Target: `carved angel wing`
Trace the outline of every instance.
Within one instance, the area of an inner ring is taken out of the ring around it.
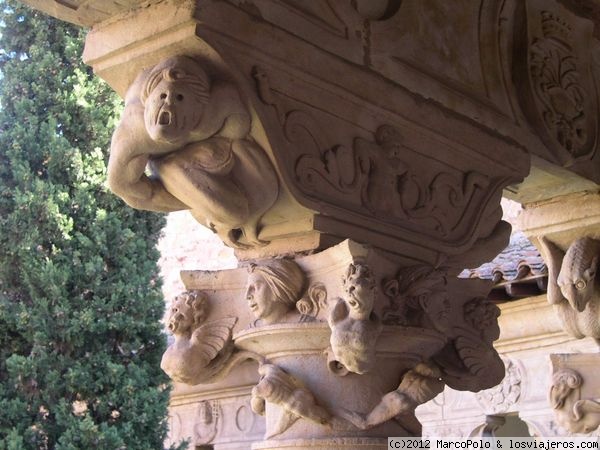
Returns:
[[[193,345],[198,348],[199,355],[208,362],[213,360],[223,348],[227,345],[231,338],[232,330],[238,319],[235,317],[228,317],[216,320],[205,324],[196,329],[192,336]]]

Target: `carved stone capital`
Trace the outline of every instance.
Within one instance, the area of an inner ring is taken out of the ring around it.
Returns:
[[[490,284],[474,280],[461,280],[449,275],[447,269],[427,266],[400,266],[378,250],[350,241],[345,241],[322,252],[293,259],[268,259],[242,268],[215,272],[187,271],[181,275],[189,291],[175,298],[168,323],[175,339],[164,354],[162,367],[174,380],[190,384],[224,382],[235,378],[243,360],[250,359],[258,363],[258,378],[251,390],[250,403],[254,412],[266,417],[265,449],[308,438],[330,445],[339,440],[347,440],[347,448],[358,448],[352,438],[360,436],[375,443],[389,435],[420,436],[421,426],[415,416],[415,408],[435,397],[448,385],[457,389],[477,390],[491,387],[502,379],[505,366],[491,345],[498,337],[498,308],[484,299]],[[203,433],[210,434],[213,409],[204,406]]]
[[[202,223],[210,227],[245,260],[309,250],[320,250],[348,238],[385,250],[399,262],[452,267],[457,271],[492,258],[507,242],[509,227],[500,221],[499,199],[504,188],[523,179],[529,167],[529,155],[521,144],[473,118],[487,116],[469,106],[449,115],[446,103],[460,104],[446,95],[457,81],[469,92],[498,92],[469,77],[474,71],[454,70],[448,80],[420,79],[442,86],[444,94],[432,101],[421,101],[403,87],[409,82],[402,75],[413,59],[411,55],[396,55],[384,36],[420,22],[427,29],[422,9],[413,2],[356,2],[319,2],[313,6],[288,2],[168,1],[137,7],[127,13],[116,11],[110,21],[98,20],[89,35],[84,58],[127,100],[124,115],[113,140],[109,178],[110,187],[133,207],[163,211],[187,209]],[[450,29],[477,19],[476,8],[449,8],[439,0],[429,5],[436,16],[456,19],[446,35],[463,36]],[[473,50],[480,45],[468,40],[452,44],[454,55],[463,43]],[[440,53],[437,38],[423,50],[430,54]],[[367,43],[372,64],[364,58]],[[123,27],[140,31],[123,35]]]

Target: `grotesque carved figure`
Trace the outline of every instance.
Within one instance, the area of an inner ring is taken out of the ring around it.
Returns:
[[[554,374],[553,381],[550,391],[550,403],[555,412],[555,416],[559,424],[566,429],[575,433],[589,433],[595,430],[600,424],[600,399],[581,399],[580,390],[583,380],[579,373],[571,369],[562,369]]]
[[[233,348],[231,337],[233,327],[238,319],[234,317],[228,317],[203,324],[207,314],[206,296],[197,292],[191,291],[178,295],[172,303],[168,320],[168,329],[173,333],[175,340],[168,348],[162,357],[161,368],[175,381],[193,385],[215,381],[221,376],[226,374]]]
[[[139,76],[128,91],[123,117],[113,136],[108,171],[108,181],[110,189],[134,208],[166,212],[189,209],[197,220],[211,228],[230,246],[239,247],[264,244],[258,240],[259,221],[276,200],[278,193],[278,179],[264,150],[249,139],[250,117],[236,90],[230,83],[212,82],[201,65],[191,57],[177,56],[165,60]],[[146,175],[147,167],[151,169],[152,177]]]
[[[368,372],[373,366],[375,362],[375,343],[383,327],[379,318],[373,311],[374,302],[376,297],[376,288],[375,279],[368,266],[359,263],[349,265],[344,281],[344,288],[345,294],[343,299],[337,299],[329,314],[328,321],[331,331],[330,345],[336,363],[341,365],[351,372],[362,374]]]
[[[539,241],[541,250],[548,267],[548,301],[554,305],[563,322],[566,331],[578,338],[588,336],[600,339],[600,298],[597,285],[597,269],[600,256],[600,241],[589,237],[579,238],[572,243],[565,252],[545,237],[541,237]]]
[[[406,430],[414,435],[421,435],[421,426],[414,414],[416,407],[432,399],[444,390],[444,386],[440,371],[435,365],[420,363],[404,375],[400,384],[397,389],[384,395],[379,403],[367,415],[345,410],[340,410],[339,415],[360,429],[369,429],[392,419],[397,420]]]
[[[259,369],[260,381],[252,390],[251,406],[254,412],[261,415],[265,414],[265,403],[268,402],[279,406],[282,411],[277,423],[267,438],[280,434],[289,428],[300,417],[323,425],[328,424],[331,417],[325,409],[317,404],[314,395],[303,386],[301,382],[278,367],[272,364],[262,364]]]
[[[572,308],[579,312],[583,312],[594,294],[595,280],[600,254],[600,241],[586,237],[575,240],[569,247],[565,253],[563,251],[543,236],[540,241],[549,269],[549,276],[548,297],[551,304],[558,304],[567,301]]]
[[[246,292],[246,297],[249,306],[256,318],[267,324],[272,324],[282,320],[295,306],[297,300],[301,297],[305,282],[305,276],[301,268],[292,260],[279,259],[270,261],[264,264],[250,266]]]

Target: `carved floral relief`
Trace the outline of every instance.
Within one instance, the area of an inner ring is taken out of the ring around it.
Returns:
[[[527,1],[524,13],[527,21],[526,28],[522,33],[527,35],[527,43],[517,40],[516,49],[518,71],[515,75],[524,94],[519,97],[530,122],[557,159],[567,166],[578,160],[591,158],[595,150],[597,131],[597,96],[595,84],[591,72],[591,61],[590,48],[582,43],[591,41],[592,22],[577,16],[553,2],[535,1]],[[522,81],[522,76],[525,69],[528,77]],[[527,50],[526,56],[520,51],[526,46]]]
[[[443,171],[425,175],[420,168],[415,167],[410,157],[412,151],[404,146],[402,137],[398,129],[388,125],[381,126],[375,134],[375,142],[359,138],[355,139],[353,147],[337,146],[328,149],[323,147],[315,135],[316,126],[311,118],[297,110],[287,116],[285,126],[286,135],[291,142],[296,142],[300,128],[313,135],[316,152],[306,153],[297,159],[295,170],[300,184],[307,192],[331,195],[349,205],[356,206],[384,221],[402,220],[430,230],[445,238],[461,226],[464,218],[464,208],[472,204],[478,189],[486,190],[491,182],[484,175],[472,172],[461,175]]]
[[[522,376],[521,371],[515,362],[508,358],[502,358],[504,362],[506,375],[500,384],[492,388],[481,391],[476,394],[477,401],[486,413],[496,414],[510,412],[513,407],[517,404],[521,396],[522,385]]]

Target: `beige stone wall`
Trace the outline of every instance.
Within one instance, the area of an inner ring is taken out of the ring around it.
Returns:
[[[187,210],[168,214],[167,223],[158,245],[161,256],[159,263],[163,284],[163,292],[167,302],[184,289],[179,274],[180,270],[215,270],[233,268],[237,267],[237,260],[231,248],[225,246],[217,236],[212,231],[196,222]]]

